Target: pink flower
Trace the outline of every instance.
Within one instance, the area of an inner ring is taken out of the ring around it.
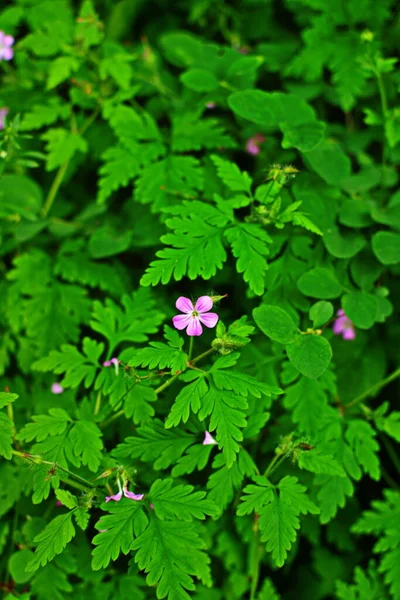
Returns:
[[[2,107],[4,108],[0,108],[0,130],[6,129],[5,128],[5,122],[9,109],[6,107]]]
[[[117,376],[119,372],[119,363],[118,359],[114,357],[114,358],[111,359],[104,362],[102,366],[109,367],[112,365],[116,366],[115,367],[115,372]]]
[[[354,340],[356,336],[354,326],[352,322],[345,314],[344,310],[340,309],[337,313],[337,317],[333,325],[333,333],[336,335],[342,335],[343,340]]]
[[[209,103],[205,103],[207,104],[205,105],[207,109],[214,109],[216,105],[215,102],[207,102]]]
[[[64,392],[64,388],[58,383],[56,382],[52,384],[51,388],[51,392],[54,394],[61,394]]]
[[[203,443],[203,445],[216,445],[217,443],[216,441],[211,435],[208,431],[206,431]]]
[[[258,155],[260,151],[260,146],[265,140],[264,136],[258,133],[253,136],[254,137],[249,138],[246,144],[246,151],[250,154],[254,155]]]
[[[210,328],[214,328],[219,318],[216,313],[208,312],[213,307],[213,300],[208,296],[201,296],[193,307],[192,301],[184,297],[179,297],[176,302],[176,308],[185,314],[173,317],[173,324],[176,329],[181,330],[186,329],[187,336],[200,336],[203,331],[201,323]]]
[[[127,486],[125,485],[122,491],[120,481],[118,480],[117,484],[118,482],[119,491],[117,494],[107,497],[106,498],[106,503],[110,501],[111,500],[113,500],[117,502],[121,499],[123,495],[128,498],[137,501],[143,500],[144,494],[134,494],[134,493],[127,490]]]
[[[7,35],[2,31],[0,31],[0,61],[3,60],[9,61],[13,58],[14,52],[11,47],[14,43],[14,39],[11,35]]]
[[[55,502],[56,507],[60,507],[64,505],[63,504],[60,500],[56,500],[56,504]]]

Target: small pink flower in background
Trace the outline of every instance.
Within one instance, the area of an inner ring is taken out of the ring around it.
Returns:
[[[216,445],[217,443],[216,441],[211,435],[208,431],[206,431],[203,443],[203,445]]]
[[[57,506],[55,507],[59,507],[63,506],[63,503],[59,500],[57,500],[55,504]]]
[[[253,137],[249,138],[246,144],[246,151],[250,154],[254,155],[258,155],[260,151],[260,146],[264,141],[265,143],[265,138],[262,134],[256,133]]]
[[[127,486],[125,485],[122,491],[120,481],[118,479],[118,483],[119,491],[117,494],[105,498],[106,503],[110,501],[111,500],[113,500],[117,502],[121,499],[123,495],[128,498],[137,501],[143,500],[144,494],[134,494],[134,493],[127,490]]]
[[[5,128],[5,121],[9,110],[7,107],[4,107],[0,108],[0,130],[6,129]]]
[[[149,506],[151,510],[155,510],[154,507],[155,506],[151,503],[150,502]]]
[[[333,333],[336,335],[342,335],[343,340],[354,340],[356,336],[354,326],[352,322],[345,314],[344,310],[340,309],[337,313],[337,317],[333,325]]]
[[[56,382],[52,384],[51,388],[51,392],[54,394],[61,394],[64,392],[64,388],[57,382]]]
[[[176,329],[181,330],[186,329],[187,336],[200,336],[203,331],[201,323],[209,328],[213,328],[217,323],[219,318],[216,313],[208,312],[213,307],[213,300],[208,296],[201,296],[196,302],[194,306],[192,301],[184,297],[179,297],[176,302],[176,308],[185,314],[173,317],[173,324]]]
[[[216,103],[214,102],[207,102],[209,103],[205,103],[207,104],[205,105],[207,109],[214,109],[216,105]]]
[[[115,366],[115,372],[117,376],[119,372],[119,363],[118,359],[114,357],[114,358],[104,362],[102,366],[109,367],[113,365]]]
[[[14,39],[12,35],[7,35],[2,31],[0,31],[0,61],[3,60],[9,61],[13,58],[14,52],[11,47],[14,43]]]

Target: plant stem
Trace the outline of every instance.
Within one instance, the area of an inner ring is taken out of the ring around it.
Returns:
[[[28,453],[12,450],[12,454],[19,457],[30,461],[36,464],[44,464],[49,465],[66,473],[71,477],[86,487],[92,489],[97,487],[89,481],[74,473],[62,466],[55,462],[47,461],[43,459],[40,455],[33,455]]]
[[[261,552],[259,540],[258,515],[255,515],[255,520],[253,528],[254,536],[251,544],[250,553],[250,575],[251,579],[250,594],[250,600],[255,600],[258,584],[260,572],[260,564]]]
[[[361,402],[372,394],[378,391],[400,376],[400,367],[387,377],[383,379],[361,394],[354,399],[343,407],[346,410],[351,407],[353,407]]]
[[[16,433],[16,429],[14,419],[13,406],[11,402],[7,404],[7,410],[8,416],[12,422],[12,434],[14,441],[15,439]]]
[[[124,409],[121,409],[121,410],[117,412],[112,415],[107,419],[98,425],[99,429],[103,429],[112,422],[117,419],[124,414]]]
[[[375,69],[375,74],[377,81],[381,103],[382,114],[383,118],[384,132],[382,152],[382,167],[385,168],[386,164],[387,147],[386,134],[386,125],[388,117],[388,105],[386,92],[381,73],[378,69]]]
[[[390,440],[384,435],[382,435],[381,438],[386,449],[394,465],[399,473],[400,473],[400,460]]]
[[[94,411],[94,416],[97,416],[100,410],[101,406],[101,401],[102,393],[100,389],[97,395]]]
[[[194,336],[190,336],[189,349],[188,358],[190,363],[192,357],[194,341]]]
[[[49,212],[53,204],[68,167],[71,160],[67,160],[63,165],[61,165],[58,171],[50,189],[44,205],[41,212],[42,217],[45,218]]]
[[[181,374],[179,373],[172,377],[163,384],[154,390],[157,395],[172,384],[178,377]]]
[[[212,349],[211,347],[210,349],[196,357],[189,362],[192,364],[192,365],[204,358],[214,351],[213,347]]]

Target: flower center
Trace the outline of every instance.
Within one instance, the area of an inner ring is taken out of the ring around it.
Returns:
[[[192,313],[192,316],[197,317],[199,314],[195,309]]]

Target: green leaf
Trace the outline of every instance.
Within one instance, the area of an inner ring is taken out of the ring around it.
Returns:
[[[0,455],[4,457],[9,460],[12,458],[13,438],[14,425],[12,421],[8,416],[3,413],[0,413]]]
[[[225,234],[231,245],[234,257],[237,258],[236,268],[238,273],[243,273],[244,282],[249,283],[250,288],[256,295],[263,295],[265,284],[264,277],[267,267],[266,257],[269,253],[268,245],[273,241],[267,233],[255,224],[243,224],[227,230]]]
[[[256,474],[257,468],[253,460],[244,448],[240,448],[236,462],[229,468],[227,465],[224,455],[221,453],[216,454],[212,465],[215,470],[211,475],[207,483],[207,487],[210,491],[208,496],[219,508],[222,513],[234,498],[236,490],[240,489],[245,477],[249,477]]]
[[[310,319],[313,321],[313,327],[317,328],[323,325],[328,322],[331,318],[334,312],[333,305],[329,302],[323,301],[319,301],[312,306],[309,312]]]
[[[376,320],[378,307],[376,297],[365,292],[357,291],[343,296],[342,305],[347,317],[353,322],[355,326],[364,329],[370,329]]]
[[[169,338],[168,344],[161,342],[150,342],[148,347],[137,350],[129,360],[129,365],[147,367],[151,370],[156,369],[162,370],[167,367],[171,368],[173,372],[181,371],[185,369],[186,364],[188,357],[182,350],[183,340],[176,331],[165,325],[165,331]]]
[[[319,176],[329,184],[335,186],[339,186],[342,181],[350,176],[351,172],[351,163],[349,158],[344,152],[338,143],[332,139],[326,139],[314,149],[306,154],[305,159]]]
[[[202,406],[198,414],[200,421],[204,420],[206,416],[211,416],[209,426],[211,432],[216,430],[216,439],[225,456],[228,468],[232,466],[236,459],[236,455],[240,450],[239,444],[243,439],[243,434],[241,430],[246,427],[247,423],[244,413],[248,407],[246,399],[231,392],[218,390],[214,386],[210,386],[208,393],[202,398]]]
[[[138,424],[147,421],[150,417],[154,416],[155,412],[153,406],[150,405],[158,399],[154,389],[143,385],[137,384],[126,395],[124,403],[124,411],[127,418],[133,418],[133,423]]]
[[[90,470],[95,473],[99,468],[102,458],[102,454],[103,444],[101,439],[102,433],[95,423],[87,420],[79,420],[73,427],[69,435],[73,445],[75,455],[79,457],[84,465],[87,465]]]
[[[27,549],[23,549],[16,552],[11,555],[8,563],[8,567],[11,575],[14,582],[18,584],[24,584],[28,582],[32,577],[32,573],[27,573],[25,569],[34,556],[33,552]]]
[[[104,348],[104,344],[96,342],[88,338],[84,338],[83,343],[83,349],[86,356],[82,355],[75,346],[69,345],[63,345],[60,352],[56,351],[51,351],[49,355],[38,360],[32,365],[32,369],[44,372],[52,371],[57,374],[66,373],[61,383],[65,387],[77,387],[83,382],[85,387],[88,388],[93,384],[97,369],[99,367],[98,360]]]
[[[253,317],[256,323],[262,332],[273,340],[283,344],[290,344],[294,342],[298,335],[298,330],[290,315],[285,311],[277,306],[269,305],[261,305],[261,306],[253,310]]]
[[[272,553],[272,558],[277,566],[282,567],[287,557],[287,554],[296,538],[296,530],[300,528],[299,514],[319,514],[319,509],[305,494],[306,488],[298,483],[297,478],[287,476],[283,478],[275,489],[265,477],[258,476],[254,479],[258,485],[249,485],[244,488],[245,495],[241,499],[243,503],[238,507],[238,516],[254,510],[260,515],[259,524],[261,535],[261,541],[267,542],[266,551]]]
[[[225,185],[235,192],[242,192],[247,194],[251,193],[252,180],[246,171],[241,171],[236,164],[230,161],[223,159],[216,155],[211,155],[211,159],[215,165],[219,177],[221,178]]]
[[[75,509],[78,505],[78,501],[76,497],[71,492],[59,488],[59,489],[55,490],[55,493],[58,500],[65,506],[70,509]]]
[[[111,195],[114,192],[120,188],[126,186],[139,174],[140,164],[137,155],[130,150],[122,146],[117,146],[106,149],[101,158],[106,162],[99,170],[100,178],[98,183],[99,191],[98,189],[97,201],[101,204],[105,202]]]
[[[298,381],[293,385],[287,388],[284,400],[284,404],[285,408],[293,410],[291,416],[293,422],[297,424],[301,432],[309,436],[315,436],[321,425],[321,420],[329,416],[330,410],[328,402],[328,397],[321,380],[317,380],[306,377],[300,377]]]
[[[181,194],[197,195],[198,191],[203,189],[204,182],[203,177],[203,173],[198,160],[191,156],[175,156],[171,155],[165,159],[144,168],[136,184],[134,197],[137,202],[143,203],[151,203],[153,212],[158,211],[171,203],[168,198],[171,192]]]
[[[65,119],[69,116],[70,110],[69,105],[61,104],[58,98],[49,99],[49,104],[41,105],[36,104],[32,107],[30,112],[24,114],[20,127],[24,131],[28,131],[41,129],[44,125],[50,125],[60,119]]]
[[[336,258],[350,258],[356,255],[364,248],[366,241],[364,237],[358,233],[352,231],[347,233],[344,233],[336,228],[330,228],[324,231],[323,241],[329,253]]]
[[[153,483],[149,492],[149,499],[154,506],[156,516],[161,519],[175,519],[190,522],[194,519],[205,519],[206,515],[215,515],[215,507],[213,503],[205,499],[206,493],[201,491],[194,493],[194,487],[190,485],[174,485],[173,479],[157,480]]]
[[[109,227],[100,227],[91,235],[88,247],[90,255],[91,256],[96,259],[104,258],[120,254],[128,250],[131,244],[131,233],[127,231],[121,233],[114,230]]]
[[[196,379],[196,380],[182,388],[176,397],[166,421],[165,426],[167,428],[176,427],[180,422],[187,423],[191,413],[197,414],[201,406],[201,401],[208,391],[208,386],[203,376]]]
[[[228,102],[229,106],[237,115],[260,125],[271,126],[276,125],[276,103],[272,94],[269,94],[259,90],[246,90],[231,94],[228,98]]]
[[[47,88],[49,91],[70,77],[72,73],[77,71],[80,65],[79,61],[76,57],[70,56],[63,56],[55,59],[50,63],[50,68],[49,75],[47,83]]]
[[[200,276],[204,279],[209,279],[215,275],[218,269],[221,269],[226,259],[226,253],[222,241],[222,230],[209,223],[199,214],[193,214],[189,217],[168,219],[166,225],[175,231],[162,236],[161,241],[170,246],[155,253],[158,259],[151,263],[140,281],[141,286],[157,285],[159,283],[166,284],[172,279],[179,282],[186,274],[192,281]]]
[[[157,585],[157,597],[162,598],[167,597],[182,600],[190,600],[190,596],[184,590],[195,590],[192,576],[194,575],[207,585],[211,585],[211,577],[209,567],[209,558],[203,551],[204,543],[198,535],[194,524],[180,521],[161,521],[151,513],[149,526],[132,544],[132,550],[136,551],[135,560],[139,568],[147,573],[146,581],[150,586]]]
[[[2,408],[8,404],[14,402],[19,396],[19,395],[11,393],[5,392],[0,392],[0,408]]]
[[[380,462],[378,457],[379,445],[375,439],[376,433],[369,423],[356,419],[349,422],[345,436],[353,450],[356,458],[358,462],[363,469],[373,479],[380,480]]]
[[[46,169],[51,171],[72,159],[77,152],[87,153],[88,146],[87,141],[78,134],[69,132],[64,129],[59,128],[55,129],[50,129],[40,137],[47,142],[46,150],[48,153]]]
[[[38,544],[33,558],[26,567],[27,572],[36,571],[40,566],[44,566],[56,556],[62,553],[67,544],[71,541],[75,534],[75,530],[72,524],[72,517],[73,511],[58,516],[47,525],[43,532],[36,536],[34,541]]]
[[[338,508],[343,508],[346,503],[346,496],[352,496],[354,493],[354,488],[351,481],[348,477],[344,477],[328,475],[321,475],[316,478],[316,484],[322,485],[317,495],[318,502],[321,510],[320,521],[323,525],[327,523],[336,515]]]
[[[82,530],[86,530],[88,526],[90,518],[90,514],[88,508],[81,506],[74,511],[74,516],[76,521],[78,525]]]
[[[325,338],[311,334],[306,334],[298,337],[295,342],[287,346],[286,349],[289,359],[295,368],[302,374],[313,379],[317,378],[322,375],[329,365],[332,357],[332,350],[330,344]]]
[[[308,123],[303,123],[295,126],[285,123],[280,123],[280,127],[284,136],[282,142],[282,148],[289,148],[294,147],[298,149],[302,152],[309,152],[318,146],[324,138],[325,124],[319,121],[316,121]]]
[[[91,566],[94,571],[107,567],[111,561],[116,560],[120,554],[128,554],[131,548],[134,538],[142,533],[146,525],[147,520],[143,512],[142,503],[134,500],[123,498],[117,503],[109,504],[104,508],[111,514],[104,516],[103,514],[95,526],[97,530],[104,530],[93,538],[92,543],[96,546],[92,552],[92,562]]]
[[[328,299],[337,298],[342,292],[342,287],[333,271],[324,267],[315,267],[304,273],[299,279],[297,283],[297,287],[304,295],[320,299]]]
[[[45,440],[49,436],[58,436],[65,432],[71,419],[67,413],[62,408],[53,408],[49,410],[49,415],[40,415],[32,417],[33,423],[27,423],[18,434],[17,439],[28,442],[32,441],[34,438],[38,442]]]
[[[313,473],[345,477],[345,472],[342,466],[331,456],[322,453],[318,450],[314,450],[307,451],[303,451],[299,454],[298,463],[299,467]]]
[[[151,334],[156,333],[161,323],[165,317],[164,313],[157,309],[157,302],[154,296],[150,290],[140,288],[131,295],[124,295],[121,300],[122,307],[108,298],[103,305],[100,301],[94,301],[93,306],[92,319],[90,323],[91,328],[105,337],[109,342],[109,358],[111,358],[116,347],[123,342],[130,342],[137,343],[146,342]]]
[[[138,436],[127,437],[123,444],[118,445],[116,449],[113,451],[113,455],[119,458],[131,457],[132,458],[139,458],[144,462],[152,462],[154,470],[164,469],[168,467],[178,459],[188,447],[197,441],[195,436],[180,430],[168,431],[160,421],[153,420],[151,424],[142,426],[137,429]]]
[[[218,89],[219,83],[217,79],[213,73],[205,69],[195,68],[191,68],[180,76],[182,83],[188,88],[197,92],[209,92]]]
[[[386,265],[396,264],[400,262],[400,234],[386,231],[380,231],[372,236],[372,248],[374,253],[380,262]]]

